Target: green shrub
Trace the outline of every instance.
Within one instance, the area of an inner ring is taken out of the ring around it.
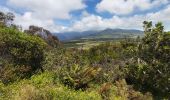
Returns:
[[[46,72],[44,73],[43,73],[39,75],[33,75],[31,78],[31,83],[38,88],[42,88],[48,85],[54,85],[56,80],[57,81],[58,81],[57,78],[59,77],[55,76],[56,74],[52,72]]]
[[[128,83],[134,84],[136,88],[142,91],[151,91],[156,97],[161,98],[169,98],[170,96],[170,78],[169,80],[170,72],[170,68],[169,70],[170,62],[170,33],[166,32],[164,32],[164,29],[161,23],[157,23],[154,28],[152,25],[152,22],[144,22],[145,35],[142,39],[142,40],[138,45],[137,52],[129,62],[129,63],[126,68],[127,75],[127,79]]]
[[[110,60],[115,59],[120,57],[119,53],[121,52],[120,49],[120,45],[115,43],[116,44],[109,43],[105,43],[98,46],[95,46],[89,49],[88,52],[88,58],[90,61],[90,63],[103,63],[101,64],[105,63],[108,63],[109,61]]]
[[[85,91],[80,91],[82,90],[77,91],[64,86],[63,84],[60,84],[59,80],[54,77],[55,75],[55,73],[45,72],[43,74],[37,75],[32,76],[30,80],[21,80],[21,81],[6,85],[5,85],[2,83],[0,83],[0,99],[5,100],[101,100],[101,98],[97,91],[93,90]]]
[[[48,98],[46,98],[46,96],[39,90],[34,87],[35,86],[29,85],[25,85],[21,86],[20,90],[18,92],[13,98],[15,100],[48,100]]]
[[[119,64],[114,64],[116,60],[114,60],[109,63],[105,63],[104,65],[96,65],[98,66],[102,68],[102,69],[99,74],[98,73],[96,80],[94,81],[98,84],[102,84],[107,82],[112,83],[116,83],[114,82],[120,79],[124,79],[125,74],[124,74],[122,66],[118,65]]]
[[[81,89],[86,89],[88,86],[90,82],[91,82],[96,78],[99,73],[101,69],[102,68],[96,67],[82,67],[78,65],[73,65],[75,66],[67,67],[62,67],[60,71],[60,78],[61,80],[64,84],[73,88],[76,90]]]
[[[4,98],[6,94],[5,93],[5,86],[0,80],[0,100]]]
[[[43,70],[42,67],[42,62],[44,58],[44,51],[46,44],[41,38],[35,36],[31,36],[24,33],[20,32],[17,30],[12,28],[8,28],[4,27],[5,28],[0,28],[0,57],[1,55],[2,59],[5,59],[12,64],[14,65],[10,67],[11,69],[9,70],[15,70],[14,72],[18,75],[16,76],[25,77],[29,77],[31,74],[40,69]],[[4,65],[3,63],[2,69],[5,70],[5,69],[7,65]]]
[[[0,83],[0,99],[5,100],[104,100],[126,100],[130,99],[141,100],[145,99],[150,100],[150,98],[152,98],[150,94],[143,94],[137,91],[133,90],[133,88],[132,88],[126,84],[125,80],[117,81],[115,84],[115,85],[111,83],[106,83],[100,86],[101,85],[95,84],[92,88],[92,86],[85,90],[84,91],[80,90],[76,90],[72,88],[65,86],[64,85],[60,83],[59,77],[56,77],[56,73],[48,72],[43,72],[45,73],[40,73],[42,74],[32,76],[30,79],[21,80],[17,82],[15,82],[11,84],[5,85],[2,83]]]
[[[3,66],[4,67],[0,69],[0,80],[4,83],[9,83],[14,81],[18,79],[18,77],[15,72],[16,72],[16,69],[12,67],[15,65],[11,64],[6,64]]]

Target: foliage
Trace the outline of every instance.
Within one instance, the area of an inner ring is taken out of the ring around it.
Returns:
[[[59,100],[90,100],[88,99],[97,100],[101,100],[101,98],[97,91],[91,90],[93,91],[86,91],[84,92],[80,90],[81,91],[76,91],[68,88],[64,86],[54,77],[52,77],[56,75],[53,73],[48,72],[44,72],[44,73],[39,75],[35,75],[29,80],[22,80],[19,82],[15,82],[17,83],[10,84],[6,86],[1,83],[0,84],[0,93],[3,92],[3,93],[4,94],[0,95],[0,99],[7,100],[5,99],[20,100]],[[50,79],[50,80],[47,79],[51,78]]]
[[[169,75],[170,77],[170,72],[169,68],[170,64],[170,48],[170,33],[166,32],[164,32],[163,27],[161,23],[157,23],[154,28],[153,26],[152,28],[152,22],[146,22],[145,20],[144,25],[145,35],[142,39],[138,46],[136,56],[135,56],[130,60],[126,70],[128,74],[127,79],[128,82],[134,84],[135,84],[136,88],[137,88],[144,91],[151,91],[153,94],[158,96],[159,97],[164,97],[169,98],[170,90],[169,83],[170,85]]]
[[[6,26],[7,26],[12,23],[13,19],[14,21],[15,15],[14,14],[10,12],[6,13],[0,11],[0,24]]]
[[[110,63],[106,63],[103,65],[98,65],[100,64],[94,66],[96,66],[101,67],[99,68],[103,68],[102,69],[99,74],[98,76],[97,74],[96,83],[101,84],[108,82],[113,83],[115,83],[116,80],[123,79],[124,77],[123,69],[121,65],[115,64],[117,63],[121,63],[117,61],[111,61]]]
[[[149,93],[141,94],[143,93],[134,90],[132,86],[127,85],[126,81],[123,79],[124,80],[120,80],[116,81],[115,85],[116,87],[116,95],[119,96],[120,99],[123,100],[146,100],[144,99],[148,100],[152,100],[153,99],[151,94]]]
[[[61,80],[64,84],[73,88],[76,90],[82,89],[82,90],[87,88],[90,82],[91,82],[96,78],[99,73],[101,69],[102,68],[94,67],[81,67],[77,65],[73,65],[75,66],[61,68],[60,73],[60,78]]]
[[[125,81],[119,81],[114,85],[111,83],[106,83],[100,86],[101,85],[97,85],[94,87],[90,87],[85,91],[79,90],[75,90],[65,86],[64,85],[60,83],[59,77],[56,77],[58,74],[50,72],[44,72],[44,73],[37,75],[32,76],[30,79],[21,80],[17,82],[11,84],[5,85],[2,83],[0,83],[0,99],[5,100],[51,100],[104,100],[126,100],[130,99],[141,100],[145,99],[150,100],[149,98],[151,98],[151,95],[147,94],[145,95],[139,92],[133,90],[133,89],[126,85]]]
[[[27,74],[23,76],[28,76],[34,72],[39,69],[43,70],[41,64],[44,58],[44,51],[46,43],[41,39],[39,37],[27,35],[27,34],[20,32],[17,30],[12,28],[8,28],[4,27],[5,28],[0,28],[0,36],[1,34],[0,41],[0,56],[4,59],[11,63],[14,66],[11,66],[12,69],[13,67],[15,71],[13,72],[18,73],[23,73]],[[5,70],[8,66],[8,65],[3,64],[2,68]]]
[[[28,34],[21,32],[15,27],[7,26],[8,22],[13,21],[14,16],[10,13],[6,14],[0,12],[0,76],[0,99],[7,100],[71,100],[135,100],[153,100],[152,96],[149,92],[153,93],[154,100],[155,99],[169,98],[170,90],[170,85],[169,87],[170,80],[169,75],[170,77],[170,32],[164,32],[164,28],[160,22],[153,27],[151,22],[144,22],[144,29],[145,37],[134,39],[127,39],[112,43],[110,42],[99,45],[86,50],[74,48],[63,48],[57,46],[58,40],[55,36],[54,38],[49,31],[39,27],[31,26],[27,32]],[[41,69],[42,73],[36,73]],[[159,98],[155,98],[156,94]],[[46,47],[50,47],[47,50]]]
[[[89,49],[88,58],[89,59],[91,63],[96,63],[94,62],[99,63],[106,63],[106,62],[111,60],[112,59],[118,58],[119,57],[119,53],[117,52],[120,52],[120,47],[119,49],[120,45],[116,44],[117,43],[113,44],[108,42],[109,43],[105,43],[98,46],[95,46]]]
[[[102,84],[102,85],[99,91],[100,96],[101,94],[102,99],[106,100],[110,99],[111,91],[112,84],[110,83],[106,83]]]

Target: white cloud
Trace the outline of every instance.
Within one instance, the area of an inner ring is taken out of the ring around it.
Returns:
[[[7,12],[14,12],[12,11],[8,8],[0,5],[0,11]]]
[[[14,22],[19,25],[22,25],[23,29],[27,29],[30,25],[34,25],[38,26],[43,27],[51,31],[51,32],[55,32],[62,31],[65,27],[64,26],[56,25],[52,19],[45,19],[43,20],[34,18],[31,12],[26,12],[22,15],[18,14],[16,14],[16,18]]]
[[[170,1],[166,0],[152,0],[154,1],[150,0],[103,0],[99,3],[98,3],[96,7],[98,12],[108,12],[112,14],[116,14],[121,15],[129,14],[136,10],[136,9],[141,10],[145,10],[150,9],[154,7],[157,7],[163,4],[166,4]]]
[[[35,25],[38,26],[43,27],[51,31],[52,32],[57,32],[65,30],[66,27],[65,26],[57,25],[53,22],[55,21],[51,19],[43,19],[45,20],[39,19],[34,17],[32,12],[26,12],[23,14],[19,14],[12,10],[6,7],[0,6],[0,11],[7,12],[12,12],[15,16],[15,18],[14,23],[18,25],[21,25],[23,29],[29,29],[27,28],[31,25]]]
[[[85,10],[83,12],[82,10],[81,16],[84,17],[91,15]]]
[[[62,31],[66,29],[66,27],[61,25],[57,25],[55,22],[55,19],[71,19],[71,14],[70,14],[72,11],[84,9],[86,6],[83,2],[83,0],[46,0],[7,0],[7,3],[10,8],[14,8],[16,9],[14,10],[8,8],[3,6],[3,8],[1,5],[0,10],[1,10],[5,12],[12,12],[14,13],[16,17],[14,23],[23,27],[23,29],[27,29],[30,25],[35,25],[46,28],[47,29],[53,32],[57,32]],[[16,13],[15,11],[16,10],[17,12],[17,9],[23,9],[27,11],[25,12],[23,12],[23,14]]]
[[[159,21],[163,22],[165,26],[165,29],[170,29],[170,5],[164,9],[154,13],[150,13],[143,15],[136,15],[128,17],[122,17],[116,16],[116,15],[111,18],[103,18],[99,16],[95,15],[91,15],[85,16],[80,20],[74,23],[70,29],[71,30],[85,31],[86,30],[99,30],[107,28],[118,28],[135,29],[142,29],[142,25],[143,21],[147,20],[152,21],[155,23]]]
[[[81,17],[83,17],[79,20],[75,20],[74,18],[70,18],[70,13],[70,12],[74,10],[70,8],[68,10],[67,6],[63,6],[63,9],[66,9],[67,7],[67,11],[65,12],[59,11],[56,15],[54,12],[53,8],[50,8],[49,11],[49,12],[45,10],[43,14],[42,10],[43,11],[42,9],[48,8],[49,7],[43,6],[46,8],[44,8],[41,6],[45,2],[41,3],[37,3],[34,1],[40,1],[40,0],[35,0],[33,1],[31,0],[9,0],[10,4],[12,4],[12,1],[14,5],[20,8],[20,7],[27,8],[27,11],[22,14],[17,13],[13,10],[10,9],[6,7],[0,6],[0,10],[2,11],[15,13],[16,17],[15,23],[18,25],[23,25],[21,26],[25,29],[28,28],[29,25],[35,25],[46,28],[52,32],[72,31],[76,31],[95,30],[99,30],[107,28],[121,28],[132,29],[130,28],[137,29],[142,29],[142,22],[145,20],[151,20],[155,23],[156,22],[161,21],[165,24],[165,28],[168,29],[170,29],[170,5],[159,11],[155,12],[151,12],[146,14],[136,15],[131,16],[127,17],[123,16],[121,17],[117,15],[115,15],[111,18],[105,18],[98,15],[90,14],[87,11],[83,10],[81,14]],[[155,0],[154,2],[146,3],[138,3],[140,4],[144,4],[139,8],[142,10],[146,9],[150,9],[151,5],[157,5],[160,3],[165,3],[168,1],[166,0]],[[62,19],[69,18],[71,19],[69,20],[73,21],[69,27],[56,24],[55,21],[56,18],[61,18],[59,17],[63,16]],[[35,2],[35,5],[26,5],[24,2],[25,2],[27,1],[28,4],[34,2]],[[142,2],[147,1],[149,0],[138,0],[138,2]],[[76,7],[75,10],[79,8],[81,9],[83,9],[84,4],[81,5],[83,5],[82,8],[80,7]],[[80,1],[81,4],[83,0],[74,0],[77,2]],[[62,13],[67,13],[68,16],[66,16]],[[59,3],[59,1],[64,2],[60,0],[55,0]],[[72,2],[69,0],[65,0],[70,2],[67,3],[71,3]],[[25,7],[21,6],[23,5],[23,2],[25,5]],[[49,0],[48,2],[51,1],[55,1],[53,0]],[[37,8],[38,4],[42,4],[41,5],[38,6]],[[39,12],[38,9],[41,9]],[[49,14],[49,17],[48,14],[45,13],[50,13]],[[45,1],[43,0],[41,0],[41,1]],[[116,1],[120,2],[118,0]],[[131,0],[127,1],[130,2],[130,1]],[[18,1],[18,3],[15,2]],[[51,9],[53,10],[51,11],[50,9]],[[121,8],[124,9],[126,8]]]
[[[76,30],[81,31],[85,30],[96,29],[100,27],[100,25],[104,24],[102,23],[102,19],[100,16],[90,15],[89,15],[84,17],[79,21],[75,22],[71,28],[73,29],[71,30]]]
[[[46,18],[67,19],[71,18],[70,12],[77,10],[83,9],[87,6],[83,3],[83,0],[8,0],[8,4],[13,7],[15,6],[16,7],[23,8],[28,10],[32,12],[34,16],[34,17],[43,19]]]

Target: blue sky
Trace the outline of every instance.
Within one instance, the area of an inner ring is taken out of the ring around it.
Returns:
[[[134,29],[138,29],[142,30],[142,22],[145,20],[153,21],[153,23],[155,23],[159,21],[163,22],[165,26],[165,30],[170,30],[170,0],[0,0],[0,10],[4,12],[12,12],[15,14],[16,18],[14,22],[18,25],[20,25],[25,29],[29,27],[29,25],[35,25],[43,27],[53,32],[74,31],[97,30],[101,30],[107,28],[117,28]]]

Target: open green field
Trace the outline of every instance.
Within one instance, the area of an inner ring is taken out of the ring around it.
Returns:
[[[108,42],[115,42],[123,39],[119,38],[121,39],[106,38],[108,39],[104,38],[100,39],[102,38],[98,39],[88,39],[74,40],[66,42],[63,42],[64,47],[69,48],[75,48],[84,49],[88,49],[94,46],[100,45],[100,44]]]

